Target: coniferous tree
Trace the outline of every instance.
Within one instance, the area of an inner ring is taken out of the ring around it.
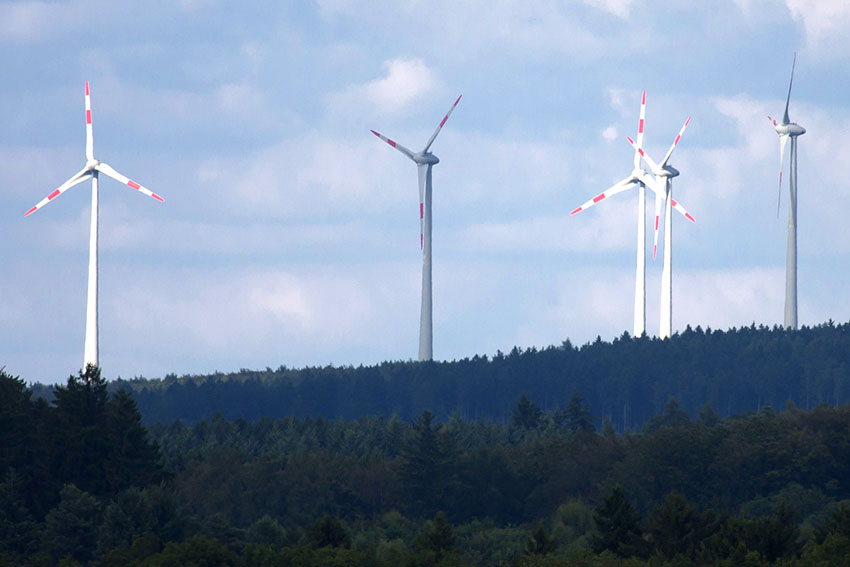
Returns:
[[[592,537],[591,544],[594,552],[599,553],[608,550],[621,557],[642,557],[645,553],[645,543],[639,517],[633,505],[627,500],[624,489],[620,485],[616,485],[604,500],[603,504],[595,510],[594,518],[599,534]]]
[[[662,504],[656,506],[649,518],[650,533],[653,545],[657,553],[668,559],[672,559],[678,556],[690,556],[697,546],[696,521],[696,511],[683,495],[675,491],[672,491],[666,495]]]
[[[533,430],[538,428],[542,419],[543,413],[539,406],[533,402],[523,393],[510,415],[510,424],[514,427],[527,430]]]
[[[585,404],[577,389],[575,388],[565,411],[566,424],[567,428],[571,433],[584,432],[595,432],[594,418],[589,411],[589,404]]]
[[[72,483],[81,490],[90,494],[99,495],[107,493],[109,489],[104,464],[107,460],[110,452],[109,440],[107,436],[107,408],[108,396],[106,382],[101,376],[100,369],[90,363],[84,371],[80,371],[78,376],[69,376],[65,387],[57,385],[54,389],[57,425],[55,455],[56,472],[63,482]]]
[[[546,529],[542,521],[539,521],[535,529],[532,534],[526,542],[525,549],[527,554],[534,555],[547,555],[553,553],[557,547],[557,541]]]

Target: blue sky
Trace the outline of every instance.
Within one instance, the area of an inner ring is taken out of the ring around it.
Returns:
[[[23,213],[84,165],[84,81],[91,81],[95,155],[166,198],[163,205],[107,179],[100,184],[100,361],[108,378],[334,364],[364,364],[416,358],[421,268],[415,167],[368,132],[372,128],[419,150],[458,94],[464,97],[431,149],[442,161],[434,170],[434,358],[448,360],[524,347],[613,338],[632,328],[636,191],[627,192],[571,218],[569,211],[629,173],[633,153],[624,137],[635,134],[641,91],[647,89],[646,149],[660,157],[688,115],[693,119],[670,163],[681,171],[673,193],[697,218],[696,225],[674,218],[674,331],[695,324],[714,328],[782,322],[788,186],[777,218],[778,138],[765,115],[781,116],[794,50],[798,58],[789,116],[809,130],[799,143],[799,279],[801,324],[850,320],[847,158],[850,153],[850,5],[842,0],[643,2],[637,0],[358,2],[347,0],[238,3],[208,0],[135,2],[0,2],[0,47],[6,78],[0,97],[6,112],[0,124],[0,252],[7,268],[0,282],[0,365],[29,381],[59,382],[82,366],[90,189],[83,183],[24,220]],[[647,329],[657,335],[661,261],[647,266]]]

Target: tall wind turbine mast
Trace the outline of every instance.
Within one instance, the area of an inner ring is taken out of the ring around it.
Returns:
[[[86,166],[25,213],[27,217],[72,187],[90,178],[92,182],[90,238],[85,342],[84,347],[84,368],[90,365],[99,366],[98,329],[98,196],[98,180],[101,173],[161,202],[163,198],[118,172],[109,165],[94,158],[93,145],[91,101],[89,83],[85,82],[86,147]]]
[[[662,273],[659,337],[662,339],[671,337],[672,329],[672,210],[675,209],[692,222],[696,221],[683,206],[672,198],[672,179],[679,175],[679,171],[667,164],[682,135],[690,122],[689,116],[677,135],[660,165],[655,163],[645,151],[629,137],[629,142],[644,159],[650,167],[658,182],[664,179],[664,200],[666,201],[664,223],[664,251]],[[660,201],[656,200],[656,241],[658,228],[658,214]]]
[[[789,104],[796,58],[796,52],[792,61],[792,69],[784,113],[781,123],[768,116],[780,138],[780,158],[779,195],[777,205],[777,217],[779,213],[779,205],[781,198],[785,146],[790,138],[791,148],[789,186],[789,210],[786,259],[786,285],[784,319],[784,326],[795,331],[798,327],[797,280],[797,138],[806,132],[805,128],[789,120]]]
[[[373,130],[371,132],[410,159],[417,165],[419,182],[420,244],[423,254],[419,352],[419,361],[433,360],[433,328],[432,305],[432,262],[431,239],[432,221],[432,167],[439,162],[439,158],[428,151],[462,97],[460,95],[442,119],[425,146],[420,152],[414,152],[392,140]]]

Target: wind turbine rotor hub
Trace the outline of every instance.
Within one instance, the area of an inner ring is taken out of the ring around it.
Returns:
[[[785,124],[777,124],[775,127],[776,132],[781,135],[798,136],[803,134],[807,131],[805,128],[795,123],[789,123]]]
[[[431,153],[427,152],[425,153],[419,153],[414,155],[413,159],[417,164],[422,165],[429,164],[434,165],[440,162],[439,158]]]

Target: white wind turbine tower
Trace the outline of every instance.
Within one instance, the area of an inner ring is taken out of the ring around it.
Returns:
[[[439,163],[439,159],[428,151],[461,98],[462,94],[456,100],[443,118],[423,149],[419,152],[413,152],[405,147],[373,130],[372,133],[409,158],[417,165],[419,182],[420,220],[420,245],[423,252],[422,287],[420,325],[419,356],[420,361],[432,360],[433,356],[432,288],[432,263],[431,240],[432,218],[432,166]]]
[[[645,335],[645,259],[646,189],[647,185],[658,197],[659,191],[654,179],[640,167],[640,154],[635,151],[632,171],[630,175],[581,205],[572,211],[569,215],[574,215],[611,196],[637,185],[638,189],[637,258],[634,313],[634,337]],[[641,147],[644,135],[646,93],[644,89],[642,96],[638,130],[638,139],[637,146]],[[656,210],[656,249],[657,247],[657,235],[658,219]]]
[[[690,121],[690,117],[688,117],[669,149],[660,165],[655,163],[647,153],[633,140],[629,136],[628,141],[644,159],[650,167],[657,180],[665,179],[664,190],[665,209],[664,228],[664,249],[661,292],[659,337],[662,339],[671,337],[672,331],[672,209],[675,209],[692,222],[696,221],[683,206],[672,198],[672,179],[679,175],[679,171],[667,164],[669,159]],[[660,201],[656,199],[656,240],[658,227],[658,214],[660,206]]]
[[[90,178],[92,182],[89,260],[85,341],[84,352],[84,368],[90,364],[98,367],[98,280],[97,257],[98,227],[98,175],[102,173],[161,202],[163,198],[118,172],[109,165],[94,158],[93,147],[91,103],[89,84],[86,80],[85,91],[86,134],[86,166],[25,213],[27,217],[72,187]]]
[[[789,111],[790,96],[796,59],[796,52],[792,62],[792,70],[783,118],[780,123],[768,116],[780,138],[780,158],[779,199],[777,205],[777,217],[779,213],[779,203],[781,199],[783,163],[785,146],[789,139],[791,143],[789,190],[789,211],[786,262],[786,285],[784,323],[784,327],[795,330],[798,328],[797,287],[797,137],[805,133],[806,129],[795,123],[790,122]]]

